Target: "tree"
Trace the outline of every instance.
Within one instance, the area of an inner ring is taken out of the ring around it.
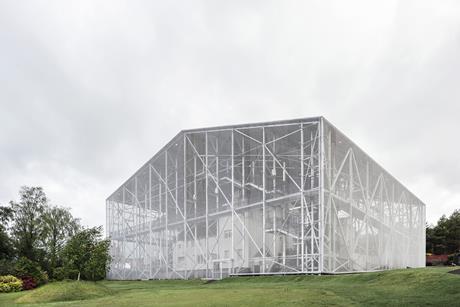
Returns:
[[[451,254],[460,251],[460,210],[455,210],[449,218],[444,215],[440,218],[435,226],[428,226],[426,229],[426,241],[427,251],[436,254]]]
[[[7,227],[6,226],[9,222],[13,216],[12,209],[8,207],[0,206],[0,261],[6,260],[10,260],[14,255],[14,251],[11,239],[7,231]]]
[[[70,209],[56,206],[49,206],[44,208],[44,211],[42,215],[40,239],[45,250],[46,254],[46,262],[47,270],[51,278],[54,278],[54,270],[59,264],[59,255],[66,241],[78,231],[80,227],[78,219],[74,218],[70,212]]]
[[[110,240],[103,240],[102,226],[80,230],[67,243],[62,251],[64,266],[68,271],[76,270],[78,273],[77,281],[81,278],[89,280],[99,280],[105,278],[107,268],[111,259],[109,254]]]
[[[110,242],[109,240],[102,240],[95,245],[90,257],[88,261],[84,267],[84,275],[86,279],[91,280],[99,280],[105,278],[107,269],[109,265],[111,259],[109,254]]]
[[[456,252],[460,250],[460,210],[455,210],[451,215],[444,223],[444,225],[443,225],[446,230],[446,241],[445,243],[447,251],[450,254]]]
[[[11,234],[12,234],[17,253],[19,257],[23,256],[33,261],[40,261],[43,257],[43,252],[40,248],[40,236],[42,232],[41,225],[42,227],[41,221],[42,215],[48,202],[46,195],[41,187],[27,187],[25,186],[20,189],[20,201],[18,202],[11,201],[10,203],[13,214],[13,223],[11,229]]]

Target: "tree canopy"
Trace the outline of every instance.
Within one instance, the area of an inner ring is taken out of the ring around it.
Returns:
[[[91,280],[99,280],[104,278],[110,261],[110,257],[108,252],[110,244],[109,240],[103,240],[102,226],[82,230],[73,236],[66,245],[63,251],[64,266],[70,270],[77,270],[79,280],[81,275],[84,279]]]
[[[41,220],[42,215],[48,203],[47,197],[41,187],[22,187],[19,192],[20,196],[19,202],[10,201],[10,205],[13,213],[13,223],[11,228],[11,232],[18,257],[25,257],[33,261],[40,261],[42,257],[42,254],[40,250]]]
[[[21,277],[32,277],[37,284],[46,282],[48,274],[51,279],[73,278],[77,276],[74,272],[81,274],[83,279],[95,280],[104,278],[109,261],[109,241],[103,239],[102,226],[84,229],[80,225],[80,221],[72,215],[69,208],[51,205],[42,187],[24,187],[19,190],[19,201],[10,201],[9,205],[0,207],[0,275],[14,274]]]
[[[460,251],[460,210],[455,210],[448,218],[444,215],[440,218],[435,226],[428,226],[426,230],[426,246],[427,252],[435,254],[451,254]]]

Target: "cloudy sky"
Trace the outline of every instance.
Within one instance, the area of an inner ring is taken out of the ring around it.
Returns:
[[[23,185],[39,185],[44,187],[52,203],[67,206],[88,225],[105,224],[105,198],[181,129],[208,126],[324,115],[427,204],[427,220],[432,222],[460,207],[460,1],[455,1],[111,1],[0,1],[0,204],[18,198],[18,188]]]

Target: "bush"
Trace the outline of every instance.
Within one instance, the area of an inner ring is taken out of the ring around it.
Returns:
[[[68,279],[77,279],[78,273],[78,271],[77,270],[64,267],[59,267],[54,270],[54,279],[60,281]]]
[[[37,287],[37,284],[33,277],[29,276],[23,276],[22,278],[21,276],[22,284],[22,289],[25,290],[29,290],[33,289]]]
[[[47,273],[42,270],[39,264],[24,257],[22,257],[16,262],[15,271],[15,275],[21,278],[26,277],[32,277],[36,283],[37,286],[44,284],[48,282],[48,277]]]
[[[15,266],[13,261],[5,259],[0,259],[0,276],[10,275],[14,275],[15,274],[15,270],[14,268]]]
[[[14,292],[21,291],[22,289],[22,281],[19,279],[11,275],[7,275],[5,276],[0,276],[0,293]]]

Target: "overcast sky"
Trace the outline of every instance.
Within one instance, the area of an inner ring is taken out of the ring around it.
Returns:
[[[430,223],[460,207],[460,1],[131,1],[0,1],[0,204],[17,199],[20,185],[43,186],[53,204],[68,206],[87,225],[105,224],[105,199],[123,182],[181,129],[323,115],[355,142],[427,204],[427,218]]]

